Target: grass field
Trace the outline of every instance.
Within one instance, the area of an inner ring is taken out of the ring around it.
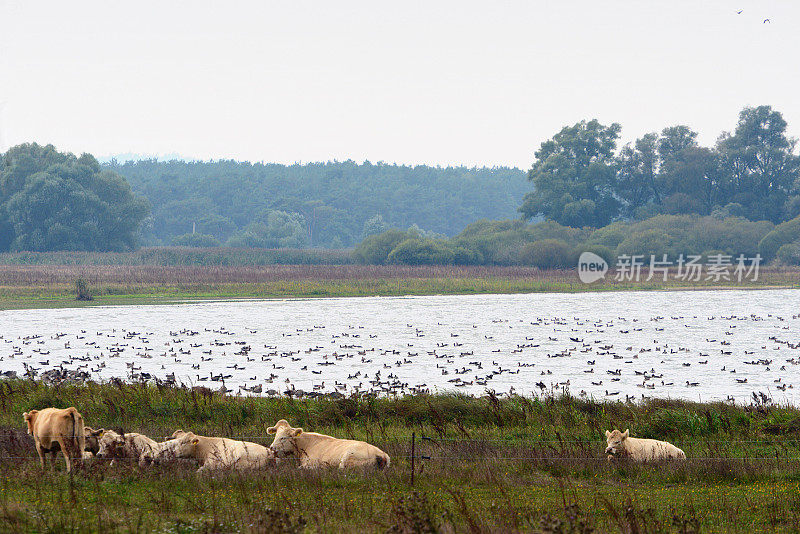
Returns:
[[[189,390],[143,385],[48,385],[24,381],[0,382],[0,531],[253,532],[563,532],[748,532],[797,531],[800,509],[800,410],[760,403],[748,407],[653,400],[641,405],[581,400],[569,397],[509,398],[444,395],[379,399],[361,398],[303,400],[229,397],[203,389]],[[129,464],[111,466],[96,460],[69,478],[60,462],[56,472],[41,474],[30,439],[23,431],[22,412],[33,408],[77,406],[90,425],[162,436],[182,427],[202,434],[241,437],[269,444],[266,428],[282,417],[309,430],[373,442],[393,456],[389,470],[373,473],[307,472],[288,465],[268,472],[197,477],[193,466],[177,465],[144,470]],[[667,439],[682,447],[690,458],[686,462],[656,465],[609,464],[604,457],[602,431],[611,428],[630,428],[634,436]],[[411,486],[411,435],[415,432],[415,481]]]
[[[0,309],[51,307],[87,305],[160,303],[200,299],[374,296],[555,292],[599,291],[635,289],[649,290],[676,289],[800,287],[800,268],[762,268],[758,280],[739,283],[724,281],[681,282],[671,279],[667,281],[616,282],[611,273],[604,280],[588,286],[580,282],[574,270],[543,271],[528,267],[309,265],[203,266],[157,265],[40,265],[0,264]],[[76,281],[80,279],[87,283],[94,300],[76,303]]]

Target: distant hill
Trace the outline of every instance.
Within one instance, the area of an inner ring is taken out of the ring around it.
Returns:
[[[210,162],[162,161],[151,159],[121,163],[113,161],[104,164],[126,178],[135,192],[147,198],[152,205],[152,215],[142,232],[142,245],[195,244],[211,245],[287,247],[298,246],[349,247],[361,241],[364,235],[380,232],[389,227],[407,228],[415,224],[425,232],[453,236],[477,220],[516,218],[523,196],[532,188],[523,171],[513,168],[487,168],[408,166],[366,163],[360,164],[352,161],[287,165],[250,163],[227,160]]]

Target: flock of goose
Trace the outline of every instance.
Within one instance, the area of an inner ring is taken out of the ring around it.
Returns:
[[[526,298],[533,304],[547,295],[479,296],[475,297],[419,297],[415,299],[341,299],[189,304],[185,305],[2,312],[0,327],[0,377],[25,377],[55,381],[149,381],[207,387],[233,394],[252,395],[333,396],[357,394],[387,395],[447,391],[481,394],[487,390],[528,395],[566,391],[576,395],[634,401],[653,396],[707,400],[747,400],[756,391],[792,401],[800,360],[799,313],[652,313],[623,304],[583,314],[544,313],[525,305]],[[452,306],[452,299],[463,299],[460,306]]]

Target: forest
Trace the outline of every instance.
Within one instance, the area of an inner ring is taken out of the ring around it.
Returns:
[[[0,251],[127,251],[156,246],[244,249],[354,249],[352,260],[370,264],[530,265],[548,269],[574,265],[576,256],[586,249],[610,259],[619,254],[761,254],[765,261],[800,264],[800,156],[781,113],[769,106],[744,107],[732,132],[723,132],[712,147],[699,146],[698,133],[683,125],[670,126],[619,147],[621,126],[588,119],[562,129],[536,150],[527,177],[520,169],[415,166],[351,161],[286,165],[225,160],[204,162],[143,160],[100,164],[91,154],[75,155],[33,143],[14,147],[0,157]]]
[[[146,246],[163,245],[254,247],[263,248],[352,247],[365,237],[393,227],[417,227],[421,233],[431,236],[453,236],[469,224],[481,218],[495,219],[513,217],[528,187],[522,171],[510,168],[483,168],[412,166],[350,161],[285,165],[228,161],[197,162],[144,160],[122,163],[110,162],[107,167],[125,177],[135,193],[147,198],[152,206],[152,214],[141,231],[141,243]]]

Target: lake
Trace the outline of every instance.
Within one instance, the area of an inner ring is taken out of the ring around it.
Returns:
[[[452,391],[478,395],[490,388],[498,393],[533,394],[567,389],[573,394],[597,398],[664,397],[697,400],[749,400],[753,392],[765,391],[777,401],[793,403],[800,384],[800,292],[796,290],[712,290],[708,291],[658,291],[500,295],[349,298],[195,302],[181,304],[0,311],[0,372],[33,369],[39,374],[55,368],[85,371],[93,380],[134,379],[143,374],[163,379],[173,373],[177,382],[217,389],[223,385],[234,393],[260,386],[262,393],[289,391],[350,393],[356,390],[377,392]]]

